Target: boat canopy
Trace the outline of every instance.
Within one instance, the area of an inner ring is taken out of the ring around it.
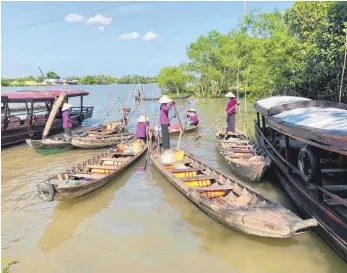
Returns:
[[[347,152],[347,104],[339,103],[330,101],[314,100],[310,100],[305,98],[295,97],[286,97],[272,97],[255,102],[256,111],[266,117],[266,123],[272,128],[298,140],[305,142],[309,141],[313,145],[318,146],[324,149],[333,150],[338,152],[342,151]]]
[[[5,92],[1,94],[1,101],[4,102],[6,101],[15,103],[26,102],[49,102],[54,101],[56,97],[60,97],[58,96],[63,92],[65,93],[67,98],[72,97],[80,96],[84,96],[89,94],[90,93],[82,90],[66,90],[62,89],[60,90],[56,89],[56,90],[52,89],[54,90],[26,90],[14,92]]]

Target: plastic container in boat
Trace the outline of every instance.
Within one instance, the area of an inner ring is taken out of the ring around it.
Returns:
[[[176,150],[175,155],[177,161],[182,161],[184,158],[184,151],[182,150],[178,151],[177,152]]]
[[[161,159],[162,163],[167,164],[172,164],[176,162],[176,157],[174,151],[170,150],[165,151],[161,156]]]
[[[139,153],[141,149],[141,144],[139,140],[135,140],[133,143],[132,147],[135,153]]]
[[[211,186],[211,181],[209,180],[199,180],[195,181],[188,181],[184,182],[186,186],[190,187],[191,188],[197,188]]]

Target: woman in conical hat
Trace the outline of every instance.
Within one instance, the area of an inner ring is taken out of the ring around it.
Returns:
[[[141,115],[139,119],[138,120],[136,134],[136,138],[142,140],[142,141],[146,141],[147,139],[147,129],[149,126],[148,117]]]
[[[72,107],[72,105],[65,102],[62,108],[62,116],[63,122],[64,134],[68,137],[72,136],[71,135],[71,129],[73,125],[73,122],[71,118],[68,110]]]
[[[187,111],[187,117],[189,120],[189,122],[190,126],[194,126],[198,125],[199,121],[199,118],[197,114],[195,109],[193,108],[192,108]]]
[[[235,96],[232,92],[228,92],[225,96],[226,97],[230,98],[229,99],[226,109],[227,117],[226,122],[227,120],[227,131],[230,132],[234,133],[235,132],[236,114],[236,107],[238,103],[238,102]]]
[[[175,106],[175,102],[170,98],[166,95],[165,95],[160,98],[159,103],[161,103],[160,108],[160,122],[162,134],[162,148],[165,149],[170,149],[169,136],[169,131],[168,129],[170,124],[169,119],[169,111],[174,104]]]

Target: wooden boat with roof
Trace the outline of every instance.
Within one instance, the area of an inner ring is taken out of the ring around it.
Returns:
[[[3,92],[1,95],[2,110],[3,109],[1,125],[1,147],[9,146],[25,142],[27,138],[36,139],[41,138],[49,115],[51,111],[53,104],[57,97],[63,92],[66,94],[66,102],[73,97],[80,97],[80,106],[71,108],[70,116],[73,121],[73,127],[80,125],[83,121],[92,117],[94,107],[87,107],[83,106],[83,97],[88,95],[88,92],[81,90],[74,90],[64,89],[56,90],[42,90],[38,91],[28,90],[13,92]],[[63,131],[61,114],[58,114],[54,120],[49,134],[56,134]],[[12,114],[12,107],[16,108],[21,107],[26,107],[24,113],[20,113]],[[44,106],[46,110],[35,110],[39,106]]]
[[[244,133],[236,129],[235,133],[230,132],[226,133],[226,129],[222,129],[217,131],[216,135],[217,147],[220,153],[228,163],[231,170],[235,175],[243,179],[250,181],[259,181],[263,175],[270,165],[271,161],[269,157]]]
[[[227,227],[253,235],[278,238],[288,238],[303,232],[308,228],[317,225],[317,221],[313,219],[304,220],[279,204],[271,201],[242,183],[203,163],[191,155],[185,154],[183,160],[172,164],[163,164],[157,150],[153,150],[150,157],[156,167],[166,179],[194,204],[211,217]]]
[[[37,185],[38,194],[40,198],[46,201],[58,200],[59,201],[71,199],[87,194],[101,187],[110,182],[117,177],[118,174],[133,164],[147,149],[147,144],[142,143],[138,153],[131,152],[119,152],[117,148],[113,150],[109,150],[98,155],[94,156],[79,164],[42,182]]]
[[[273,161],[276,173],[281,183],[288,194],[305,216],[317,219],[319,226],[314,230],[347,262],[347,182],[346,178],[347,172],[347,104],[325,101],[318,101],[305,98],[285,96],[277,96],[257,101],[254,105],[257,112],[257,119],[255,123],[255,130],[258,144]]]

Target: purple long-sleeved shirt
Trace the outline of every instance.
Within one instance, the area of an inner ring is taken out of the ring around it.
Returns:
[[[234,98],[230,100],[229,101],[226,108],[226,112],[229,114],[237,113],[236,112],[236,107],[234,107],[237,104],[237,100],[238,99]],[[233,108],[233,107],[235,108],[229,112],[228,111]]]
[[[189,120],[191,123],[196,122],[200,121],[199,120],[199,118],[196,112],[194,116],[189,115],[191,116],[188,116]]]
[[[145,138],[146,136],[147,127],[149,126],[149,122],[139,122],[137,123],[136,138]]]
[[[66,110],[62,112],[63,126],[63,128],[72,128],[73,123],[68,110]]]
[[[160,123],[161,125],[166,124],[170,124],[168,115],[170,108],[171,110],[172,104],[167,104],[163,103],[162,105],[161,103],[160,110]]]

